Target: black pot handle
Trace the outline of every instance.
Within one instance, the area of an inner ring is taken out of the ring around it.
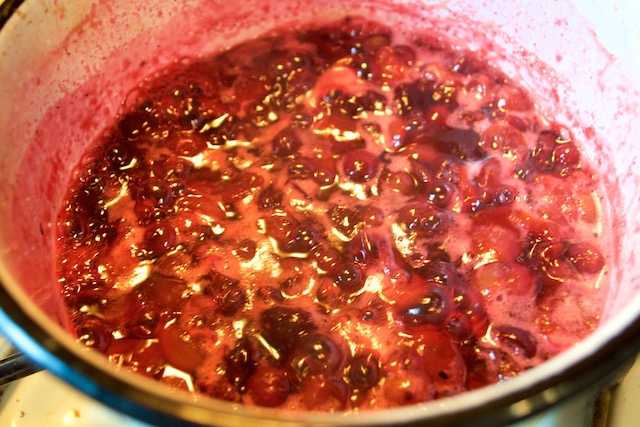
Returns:
[[[11,382],[25,377],[42,370],[43,369],[29,361],[21,352],[16,352],[0,360],[0,387]]]

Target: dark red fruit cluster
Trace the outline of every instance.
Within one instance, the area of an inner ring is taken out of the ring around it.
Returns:
[[[595,180],[569,130],[539,119],[526,92],[468,53],[445,49],[440,39],[419,34],[402,40],[385,26],[358,18],[348,18],[330,25],[295,31],[277,31],[204,60],[181,62],[142,83],[126,103],[138,106],[120,116],[118,124],[105,132],[80,165],[59,220],[60,281],[78,338],[116,363],[169,385],[227,400],[269,407],[335,411],[399,406],[448,396],[504,380],[546,360],[581,339],[596,326],[605,288],[606,260],[601,248],[607,241],[592,236],[602,230]]]

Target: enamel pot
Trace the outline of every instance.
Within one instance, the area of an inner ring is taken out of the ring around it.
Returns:
[[[369,0],[259,1],[185,0],[111,1],[5,0],[0,6],[0,326],[13,343],[34,362],[89,395],[125,413],[157,425],[248,426],[282,426],[503,425],[517,421],[590,390],[596,390],[614,381],[632,363],[640,346],[640,260],[635,251],[640,247],[640,104],[640,25],[627,19],[640,15],[640,7],[633,2],[537,0]],[[173,391],[161,384],[124,371],[77,343],[68,331],[68,323],[54,271],[55,223],[72,171],[86,147],[114,118],[127,91],[146,75],[179,57],[211,53],[281,25],[330,20],[351,13],[386,22],[392,28],[417,28],[446,34],[457,45],[481,51],[483,56],[532,92],[540,109],[571,127],[604,181],[614,231],[610,275],[613,285],[599,329],[575,347],[511,380],[476,391],[428,403],[387,410],[341,414],[307,413],[293,415],[266,409],[245,407]]]

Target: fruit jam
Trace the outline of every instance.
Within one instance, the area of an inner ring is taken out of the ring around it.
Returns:
[[[569,130],[540,116],[527,92],[473,54],[448,47],[442,38],[420,34],[400,37],[384,26],[354,16],[325,26],[275,31],[206,59],[183,59],[142,82],[125,100],[119,121],[96,141],[75,172],[59,221],[58,275],[79,341],[105,354],[112,362],[176,387],[234,402],[298,410],[340,410],[384,408],[432,400],[506,380],[572,346],[596,328],[608,286],[598,182]]]

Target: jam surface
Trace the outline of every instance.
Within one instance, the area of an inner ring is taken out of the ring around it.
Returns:
[[[572,346],[596,328],[607,289],[604,234],[597,180],[568,129],[541,116],[526,91],[472,54],[447,46],[442,38],[421,34],[401,37],[385,26],[353,16],[325,26],[275,31],[209,58],[181,60],[141,83],[124,102],[120,120],[94,143],[75,172],[59,221],[58,275],[77,337],[119,365],[179,388],[225,400],[285,409],[335,411],[392,407],[446,397],[508,379]]]

